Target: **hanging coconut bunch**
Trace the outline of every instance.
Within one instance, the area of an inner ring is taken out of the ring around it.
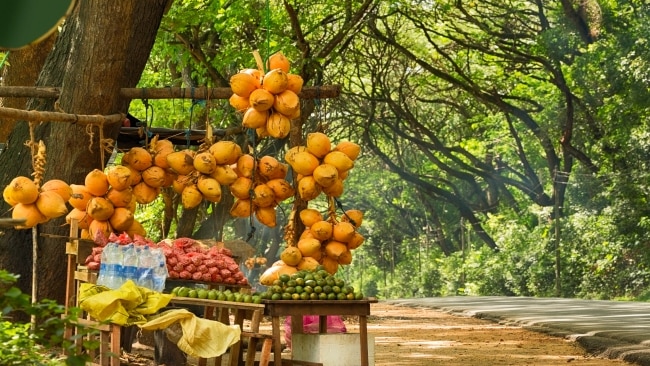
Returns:
[[[66,202],[72,194],[70,186],[62,180],[54,179],[41,184],[41,180],[45,171],[46,157],[46,150],[44,142],[40,142],[31,144],[34,173],[34,179],[22,176],[15,177],[3,190],[3,198],[12,208],[12,219],[25,220],[23,225],[16,226],[17,229],[27,229],[67,214],[68,210]]]
[[[78,223],[82,238],[95,239],[100,235],[107,239],[112,232],[120,234],[126,232],[132,239],[135,235],[146,236],[146,232],[142,225],[135,218],[137,199],[134,193],[133,170],[123,165],[109,166],[105,171],[95,169],[86,175],[83,184],[70,184],[72,195],[67,201],[73,208],[66,217],[66,221],[69,225],[74,218]]]
[[[290,62],[280,51],[269,57],[266,67],[267,72],[263,72],[263,63],[258,53],[254,53],[259,69],[244,69],[230,78],[230,85],[233,93],[228,102],[238,111],[243,113],[242,125],[247,128],[255,129],[258,136],[263,137],[269,136],[280,139],[285,137],[289,134],[290,126],[290,121],[300,116],[300,101],[298,95],[302,88],[303,80],[300,75],[290,73]]]
[[[298,175],[297,190],[301,199],[308,201],[315,199],[322,193],[331,197],[340,197],[344,190],[344,181],[352,167],[360,152],[360,146],[356,143],[345,141],[333,146],[328,136],[320,132],[308,133],[305,146],[295,146],[288,151],[285,157],[286,161]]]
[[[253,215],[263,224],[269,227],[275,227],[277,222],[276,215],[276,208],[279,203],[293,196],[295,192],[293,188],[285,178],[288,171],[288,165],[280,162],[272,156],[264,156],[256,160],[254,156],[249,154],[244,154],[238,160],[234,168],[238,178],[229,186],[231,194],[236,198],[230,212],[233,217],[247,217]]]
[[[171,186],[178,173],[174,170],[169,162],[169,156],[175,153],[173,144],[168,140],[159,140],[157,135],[150,142],[149,147],[134,147],[124,154],[121,164],[130,169],[130,186],[136,202],[140,204],[148,204],[154,201],[159,195],[162,188]]]
[[[3,190],[3,198],[12,208],[12,219],[24,219],[25,223],[20,226],[16,226],[17,229],[27,229],[46,222],[52,219],[66,215],[69,212],[66,203],[72,192],[70,186],[62,180],[55,179],[45,182],[40,188],[35,181],[27,177],[20,176],[13,179]]]
[[[324,266],[326,270],[332,274],[336,273],[340,265],[349,265],[352,261],[352,252],[364,242],[365,238],[357,230],[362,223],[363,213],[359,210],[346,210],[340,219],[336,216],[333,204],[331,204],[329,218],[323,218],[318,210],[306,208],[299,213],[301,222],[305,225],[305,229],[300,236],[296,246],[300,251],[303,257]]]
[[[361,225],[363,218],[362,211],[353,209],[345,211],[341,218],[336,218],[335,207],[331,200],[329,216],[325,218],[318,210],[310,208],[304,209],[299,212],[299,218],[306,228],[298,239],[296,245],[289,245],[282,251],[279,259],[261,275],[260,282],[264,285],[272,284],[273,280],[279,275],[285,273],[289,275],[301,270],[312,270],[321,265],[331,274],[335,274],[338,270],[339,266],[352,264],[353,252],[366,240],[357,230]]]
[[[173,153],[167,157],[171,170],[178,174],[172,183],[174,191],[181,195],[181,204],[186,210],[196,207],[204,200],[211,202],[220,202],[222,195],[222,186],[229,186],[238,178],[235,168],[237,161],[243,153],[241,147],[233,141],[222,140],[214,143],[205,143],[196,151],[188,149]],[[206,136],[206,141],[211,141],[211,136]]]

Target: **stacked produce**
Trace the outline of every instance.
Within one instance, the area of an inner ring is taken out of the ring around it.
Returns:
[[[200,281],[245,286],[248,282],[232,255],[231,251],[224,247],[222,243],[209,247],[191,238],[166,239],[156,243],[147,238],[136,234],[133,239],[126,232],[116,236],[114,232],[105,238],[101,232],[94,240],[96,244],[91,253],[85,260],[85,265],[92,270],[100,270],[102,263],[102,256],[106,247],[112,243],[122,247],[130,245],[142,248],[147,247],[154,251],[160,249],[164,255],[168,278],[175,279]]]
[[[213,246],[209,248],[190,238],[180,238],[173,241],[171,246],[162,246],[164,252],[166,257],[169,274],[169,278],[174,279],[190,280],[219,283],[244,286],[248,284],[248,280],[240,269],[230,250],[221,246]]]
[[[181,297],[204,299],[235,302],[260,304],[262,301],[262,295],[258,294],[250,294],[247,290],[233,291],[230,289],[223,290],[202,288],[189,286],[178,286],[172,289],[171,293],[176,296]]]
[[[257,160],[251,154],[245,154],[240,157],[235,168],[238,175],[237,179],[230,185],[230,192],[236,199],[230,211],[231,215],[235,217],[247,217],[254,213],[257,219],[263,224],[270,227],[276,227],[276,206],[281,202],[294,195],[294,189],[285,179],[288,169],[287,165],[270,156],[264,156]]]
[[[341,278],[336,277],[330,274],[322,265],[310,270],[301,270],[291,274],[284,273],[274,277],[271,281],[266,284],[268,287],[266,292],[261,295],[262,299],[275,300],[359,300],[363,299],[363,294],[355,290],[353,286],[349,285]]]
[[[300,117],[300,101],[298,95],[302,89],[303,81],[299,75],[290,73],[290,62],[282,53],[278,52],[270,56],[266,66],[268,71],[264,73],[262,63],[258,55],[258,69],[245,69],[231,77],[230,84],[233,94],[229,100],[230,104],[238,111],[243,112],[242,125],[247,128],[255,129],[258,136],[263,137],[269,136],[280,139],[286,137],[290,130],[290,120]]]

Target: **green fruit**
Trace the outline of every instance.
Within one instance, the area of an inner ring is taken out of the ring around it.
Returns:
[[[342,292],[346,293],[347,294],[354,293],[354,288],[351,286],[344,286],[342,290]]]
[[[226,301],[235,301],[235,295],[233,293],[230,293],[226,294]]]
[[[336,293],[336,299],[339,300],[345,300],[347,299],[347,295],[343,293]]]
[[[252,302],[255,304],[261,304],[263,299],[262,296],[258,296],[254,295],[252,297]]]
[[[171,294],[176,295],[178,295],[178,293],[181,288],[180,286],[173,288],[171,292]]]
[[[324,293],[322,293],[322,292],[318,294],[318,299],[321,300],[327,300],[328,296],[328,294]]]
[[[183,297],[188,297],[189,295],[190,289],[188,288],[182,287],[184,288],[179,289],[178,294],[178,296]]]
[[[337,298],[337,294],[333,293],[328,293],[327,296],[327,300],[336,300]]]
[[[325,271],[325,267],[322,265],[318,265],[315,269],[315,271]]]
[[[344,287],[345,285],[345,281],[343,279],[339,278],[335,278],[334,281],[335,281],[335,285],[339,287]]]
[[[317,285],[317,282],[314,280],[306,280],[304,284],[305,286],[309,286],[313,287]]]
[[[333,292],[332,289],[333,288],[329,285],[325,285],[324,287],[323,285],[323,292],[328,294]]]
[[[345,294],[347,300],[355,300],[355,296],[354,293],[349,293]]]
[[[300,299],[303,300],[309,300],[310,298],[310,294],[305,292],[302,292],[300,295]]]
[[[295,288],[295,292],[299,294],[303,292],[304,292],[304,288],[302,286],[298,285]]]
[[[314,292],[314,291],[313,287],[309,286],[305,286],[303,289],[303,292],[310,294]]]
[[[217,300],[222,301],[227,301],[227,295],[223,292],[219,291],[217,294]]]
[[[319,296],[319,294],[313,292],[309,294],[309,299],[312,300],[318,300]]]
[[[335,286],[332,287],[332,292],[337,293],[337,294],[342,292],[341,288],[340,287],[335,285]]]
[[[193,290],[189,290],[188,295],[191,298],[197,298],[198,296],[198,291],[195,289],[191,289]]]
[[[278,279],[277,279],[273,281],[272,284],[274,286],[280,286],[282,285],[282,281],[281,281]]]
[[[243,302],[246,303],[252,303],[253,301],[253,296],[248,294],[243,296]]]
[[[204,289],[201,289],[197,291],[197,297],[201,299],[207,299],[208,297],[208,291]]]
[[[293,293],[291,297],[292,300],[300,300],[300,294],[294,293]]]
[[[283,291],[283,290],[282,286],[278,285],[274,285],[271,290],[272,290],[273,293],[282,293]]]
[[[282,295],[278,293],[273,293],[271,296],[271,300],[280,300],[282,299]]]
[[[310,273],[309,273],[304,276],[304,279],[307,283],[307,281],[314,280],[314,275]]]
[[[322,270],[318,270],[317,273],[319,275],[323,278],[327,278],[327,277],[331,276],[329,272],[327,270],[323,269]]]
[[[297,284],[295,280],[290,280],[286,282],[286,285],[289,287],[295,287]]]
[[[315,293],[323,293],[323,288],[320,286],[315,286],[313,289]]]
[[[304,278],[297,278],[295,281],[298,286],[302,286],[305,285],[306,280],[305,282]]]
[[[355,299],[358,300],[362,300],[364,297],[362,293],[360,292],[356,292],[355,295]]]
[[[289,293],[286,292],[281,295],[282,296],[282,300],[290,300],[292,299],[292,295],[293,294]]]
[[[279,276],[279,280],[283,282],[284,283],[288,282],[290,280],[290,276],[287,274],[283,274]]]
[[[296,292],[296,291],[295,287],[287,287],[285,290],[286,293],[288,293],[292,294]]]

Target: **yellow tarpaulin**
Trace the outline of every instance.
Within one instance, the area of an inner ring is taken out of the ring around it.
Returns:
[[[164,329],[178,321],[183,331],[183,335],[179,340],[177,344],[180,349],[191,356],[205,358],[217,357],[225,353],[228,348],[240,340],[241,328],[237,325],[226,325],[222,323],[197,317],[192,313],[185,309],[167,310],[148,322],[140,326],[142,329],[151,330]]]
[[[135,285],[133,281],[128,280],[118,289],[112,290],[104,286],[82,283],[80,289],[79,306],[93,318],[99,321],[105,321],[122,326],[137,325],[141,328],[147,330],[164,329],[177,322],[181,326],[183,333],[177,344],[181,350],[193,357],[210,358],[220,356],[232,345],[240,340],[241,330],[238,325],[229,326],[216,321],[200,318],[185,309],[170,310],[157,314],[159,310],[165,307],[171,300],[174,295],[164,294]]]
[[[82,283],[80,287],[79,306],[93,318],[100,321],[107,321],[114,324],[122,326],[136,325],[143,324],[149,320],[145,316],[157,313],[160,309],[166,306],[172,299],[173,295],[160,293],[146,288],[137,286],[133,281],[128,280],[118,289],[112,290],[104,286],[100,286],[87,283]]]

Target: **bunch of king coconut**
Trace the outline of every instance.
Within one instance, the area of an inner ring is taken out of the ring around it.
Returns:
[[[290,121],[300,116],[300,101],[298,95],[302,88],[303,80],[300,75],[290,73],[290,62],[280,51],[269,57],[267,64],[268,72],[264,73],[259,55],[255,54],[258,64],[258,69],[244,69],[230,78],[230,85],[234,94],[229,99],[230,104],[238,111],[243,113],[242,125],[247,128],[255,129],[258,136],[263,137],[270,136],[274,138],[281,139],[287,136],[290,130]]]

